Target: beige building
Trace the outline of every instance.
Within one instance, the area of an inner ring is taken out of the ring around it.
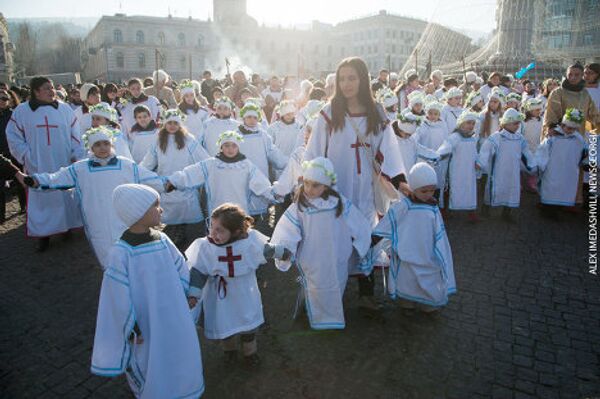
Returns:
[[[8,27],[7,22],[1,12],[0,15],[0,81],[5,82],[12,82],[14,77],[13,62],[13,57],[14,47],[10,40],[8,32]]]

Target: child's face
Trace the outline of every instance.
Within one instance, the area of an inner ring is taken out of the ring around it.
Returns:
[[[566,125],[561,123],[561,127],[564,133],[568,135],[573,134],[577,129]]]
[[[223,93],[219,91],[217,91],[213,93],[213,99],[216,100],[220,99],[223,95]]]
[[[459,128],[464,132],[471,132],[474,130],[476,122],[471,120],[470,120],[462,123]]]
[[[291,123],[294,119],[294,113],[287,113],[282,116],[282,120],[283,120],[288,123]]]
[[[221,150],[224,155],[229,158],[232,158],[238,155],[239,151],[239,148],[237,144],[230,142],[226,142],[221,146]]]
[[[218,218],[211,218],[211,222],[209,230],[209,236],[217,245],[221,245],[226,243],[230,241],[232,237],[232,232],[223,226]]]
[[[95,92],[93,93],[88,95],[86,101],[88,105],[97,105],[100,101],[101,99],[100,94],[99,92]]]
[[[461,97],[457,96],[455,97],[450,98],[447,100],[447,104],[452,107],[456,107],[459,106],[462,99]]]
[[[326,190],[327,186],[323,184],[314,181],[308,180],[303,180],[303,189],[305,194],[308,199],[313,199],[320,198]]]
[[[183,97],[184,101],[189,105],[193,104],[195,99],[195,97],[194,93],[186,93]]]
[[[166,131],[170,134],[175,134],[180,128],[180,126],[178,122],[174,121],[167,121],[165,125]]]
[[[129,90],[132,95],[132,96],[136,98],[140,96],[141,94],[142,88],[141,90],[141,85],[137,83],[133,83],[133,84],[129,86]]]
[[[504,125],[504,129],[512,133],[515,133],[518,129],[520,125],[520,122],[516,121],[518,122],[514,122],[508,123]]]
[[[413,113],[418,114],[420,114],[422,112],[423,106],[422,104],[415,104],[412,108]]]
[[[475,108],[479,109],[481,110],[484,106],[484,101],[482,100],[478,100],[480,101],[476,103],[474,107]]]
[[[109,141],[103,140],[101,141],[95,142],[91,148],[93,154],[98,158],[103,159],[109,157],[111,154],[112,145]]]
[[[539,117],[541,113],[541,109],[536,109],[531,111],[530,112],[531,116],[535,117]]]
[[[160,225],[161,221],[161,216],[163,211],[160,206],[160,202],[158,199],[147,211],[144,215],[136,224],[147,228],[154,227]]]
[[[135,117],[135,119],[137,123],[140,127],[145,128],[150,124],[151,120],[150,114],[146,112],[139,112]]]
[[[258,118],[255,116],[247,116],[243,118],[244,122],[245,125],[249,127],[253,127],[257,126],[258,122]]]
[[[437,187],[435,185],[432,185],[428,186],[424,186],[413,190],[415,197],[421,201],[426,202],[430,202],[433,197]]]
[[[512,108],[518,110],[520,103],[516,101],[510,101],[508,102],[507,102],[506,106],[507,110],[508,108]]]
[[[93,115],[92,118],[92,127],[96,127],[108,125],[109,121],[104,117],[96,115]]]
[[[427,113],[427,119],[433,122],[438,121],[440,117],[440,113],[438,110],[434,109],[430,109]]]
[[[224,105],[219,105],[216,109],[216,113],[222,118],[227,118],[231,116],[231,109],[228,107]]]
[[[500,102],[499,100],[495,98],[491,98],[488,103],[488,109],[494,112],[496,112],[499,110],[500,106]]]

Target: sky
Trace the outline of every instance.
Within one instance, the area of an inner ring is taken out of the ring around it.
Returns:
[[[489,32],[495,27],[495,16],[496,0],[375,0],[365,1],[331,0],[327,1],[319,0],[286,1],[262,0],[247,0],[248,13],[261,23],[286,26],[309,23],[313,20],[334,24],[349,19],[372,14],[384,9],[391,13],[417,18],[464,30]],[[212,0],[112,0],[94,1],[68,0],[0,0],[0,10],[6,18],[19,18],[98,17],[120,12],[131,15],[166,16],[169,10],[175,17],[191,17],[206,20],[212,13]]]

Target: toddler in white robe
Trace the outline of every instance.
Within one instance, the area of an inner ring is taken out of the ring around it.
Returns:
[[[527,141],[529,150],[533,153],[535,153],[540,143],[543,127],[543,120],[541,115],[543,104],[541,100],[537,98],[531,97],[526,100],[523,106],[525,113],[525,119],[523,123],[523,135]],[[526,182],[525,187],[528,191],[536,193],[537,191],[537,175],[529,175],[522,171],[522,176]]]
[[[112,131],[104,127],[89,129],[83,136],[83,140],[90,153],[88,158],[79,161],[54,173],[41,173],[32,175],[26,182],[29,186],[45,190],[66,190],[74,188],[83,217],[85,232],[97,258],[103,268],[107,268],[109,264],[109,255],[110,249],[113,244],[127,228],[116,216],[115,210],[112,206],[111,201],[112,192],[118,185],[128,183],[141,183],[151,186],[159,191],[163,191],[163,181],[158,175],[135,163],[129,159],[115,155],[112,145],[113,139]]]
[[[446,100],[446,105],[444,105],[441,114],[441,119],[445,122],[448,132],[453,132],[456,126],[456,122],[458,118],[462,113],[464,109],[461,105],[463,95],[463,91],[457,88],[453,87],[447,91],[445,96]]]
[[[112,130],[112,141],[114,148],[115,154],[133,160],[126,137],[124,136],[118,123],[118,116],[117,111],[108,104],[104,102],[100,103],[89,108],[91,116],[91,123],[92,127],[106,126]]]
[[[139,105],[134,108],[134,115],[136,123],[132,126],[129,132],[129,138],[130,150],[134,161],[138,164],[142,162],[147,153],[157,141],[159,128],[151,116],[150,109],[145,105]]]
[[[161,211],[158,193],[150,187],[134,184],[125,184],[116,187],[112,195],[112,204],[115,212],[127,229],[111,249],[109,267],[105,269],[100,295],[91,366],[91,372],[99,376],[114,377],[125,373],[133,394],[140,399],[168,398],[197,398],[203,394],[204,386],[201,352],[197,334],[186,297],[189,286],[189,270],[182,255],[168,237],[154,228],[160,224]]]
[[[232,110],[234,105],[228,97],[224,96],[214,101],[215,115],[210,117],[205,121],[199,134],[196,138],[198,141],[210,156],[215,156],[219,151],[217,144],[217,142],[221,134],[227,131],[236,130],[239,124],[232,116]]]
[[[414,134],[422,119],[408,111],[403,114],[398,114],[398,119],[393,121],[391,125],[397,139],[399,149],[402,156],[402,160],[406,169],[410,170],[414,164],[420,160],[433,163],[435,164],[439,158],[436,152],[424,146],[418,142],[418,138]]]
[[[296,108],[293,101],[287,100],[283,100],[279,105],[278,111],[280,115],[280,119],[270,125],[267,131],[272,140],[274,145],[286,156],[290,156],[296,148],[299,142],[299,138],[302,134],[303,130],[300,125],[295,119]]]
[[[181,82],[179,86],[181,97],[181,101],[178,105],[178,107],[186,116],[184,124],[189,133],[196,137],[200,135],[204,121],[208,118],[210,113],[209,110],[202,106],[196,97],[194,85],[192,81],[186,79]]]
[[[265,264],[270,257],[289,258],[290,253],[285,251],[284,246],[274,246],[267,244],[268,237],[251,228],[253,221],[238,205],[226,203],[212,211],[209,235],[194,241],[185,252],[191,274],[191,287],[188,300],[190,305],[201,306],[204,314],[204,334],[209,339],[222,340],[226,363],[233,363],[237,358],[238,347],[237,338],[240,337],[245,362],[253,367],[260,361],[257,354],[256,331],[264,322],[261,296],[255,273],[259,266]]]
[[[452,254],[442,218],[434,196],[437,182],[437,177],[434,169],[426,163],[421,162],[414,165],[408,174],[408,183],[412,192],[410,196],[393,203],[389,211],[374,229],[372,235],[383,239],[372,248],[367,259],[373,259],[381,248],[388,248],[390,262],[388,284],[388,293],[393,299],[400,298],[402,308],[412,309],[416,306],[426,312],[432,312],[447,304],[449,295],[456,293],[456,284],[454,275]],[[372,266],[372,260],[363,263]]]
[[[288,271],[293,262],[299,270],[306,309],[311,329],[345,329],[345,321],[343,307],[343,296],[348,276],[348,266],[351,255],[355,252],[361,259],[369,249],[371,225],[359,210],[333,188],[336,178],[332,163],[326,158],[318,157],[303,164],[303,183],[298,189],[294,202],[285,212],[276,225],[271,241],[274,245],[282,245],[294,255],[293,261],[285,260],[276,260],[275,265],[282,271]]]

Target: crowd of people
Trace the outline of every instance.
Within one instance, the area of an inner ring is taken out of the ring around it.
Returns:
[[[259,364],[256,332],[265,321],[255,271],[270,259],[284,273],[294,266],[300,275],[300,293],[311,329],[345,329],[343,295],[350,275],[358,278],[359,305],[367,316],[376,317],[380,309],[374,298],[374,267],[388,268],[387,292],[406,313],[437,314],[457,290],[451,248],[444,225],[448,218],[465,216],[473,224],[492,216],[492,209],[501,208],[502,219],[513,222],[523,191],[539,196],[540,216],[557,219],[563,211],[578,212],[585,208],[589,141],[600,124],[600,64],[570,65],[561,81],[549,78],[540,83],[494,72],[480,76],[471,70],[458,79],[435,70],[423,81],[415,70],[406,71],[401,82],[398,74],[382,70],[373,81],[363,60],[355,57],[342,60],[335,71],[323,80],[252,76],[250,83],[242,70],[216,81],[207,70],[200,81],[175,81],[160,69],[147,79],[132,78],[124,84],[91,82],[75,86],[57,87],[46,77],[34,77],[27,88],[0,84],[0,115],[2,202],[4,208],[7,182],[12,181],[23,211],[27,211],[26,234],[37,239],[37,251],[47,251],[51,237],[82,227],[104,273],[101,290],[91,369],[96,375],[113,376],[125,373],[136,397],[199,397],[204,389],[201,355],[195,325],[200,323],[207,339],[222,341],[226,363],[237,362],[239,350],[249,368]]]

